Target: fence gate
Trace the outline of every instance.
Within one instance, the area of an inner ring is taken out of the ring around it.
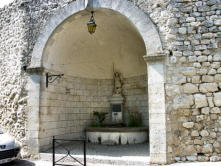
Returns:
[[[61,139],[55,139],[54,135],[53,137],[52,147],[53,153],[52,151],[53,155],[52,160],[53,166],[86,166],[86,139],[75,139],[71,140]],[[66,143],[70,143],[72,142],[79,142],[83,143],[82,150],[83,148],[83,161],[81,161],[75,157],[71,154],[71,150],[66,147],[65,144]],[[60,156],[60,157],[57,161],[56,158],[56,149],[57,149],[60,148],[63,150],[64,150],[64,156]],[[66,164],[65,165],[64,160],[68,158],[68,157],[74,161],[74,164],[71,163],[73,162],[67,162],[71,164]]]

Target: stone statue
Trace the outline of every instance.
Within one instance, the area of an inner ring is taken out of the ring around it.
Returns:
[[[114,87],[113,94],[116,95],[122,95],[122,89],[123,81],[121,77],[121,74],[118,72],[114,72]]]

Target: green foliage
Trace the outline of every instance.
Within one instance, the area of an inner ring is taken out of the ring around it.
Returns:
[[[106,114],[109,114],[106,112],[99,112],[95,111],[94,113],[93,111],[94,122],[92,123],[92,127],[102,127],[103,125],[103,123],[106,117]]]
[[[128,127],[141,127],[142,125],[142,119],[140,114],[138,113],[131,113],[130,115],[129,113],[129,118]]]

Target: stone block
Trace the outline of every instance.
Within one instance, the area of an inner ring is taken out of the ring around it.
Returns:
[[[199,136],[199,134],[198,130],[194,130],[191,132],[191,136],[195,136],[195,137]]]
[[[196,108],[198,108],[207,107],[208,105],[207,99],[205,95],[199,94],[195,94],[194,97],[195,104]]]
[[[209,70],[205,68],[201,68],[201,65],[199,65],[199,70],[198,68],[197,74],[202,75],[206,75],[208,71]],[[198,64],[200,64],[199,62]],[[195,66],[195,63],[194,64]]]
[[[181,34],[186,34],[187,32],[187,28],[186,27],[182,27],[178,29],[178,32]]]
[[[220,114],[221,112],[220,108],[218,107],[213,107],[212,109],[211,107],[210,113],[216,114]]]
[[[189,129],[194,127],[194,122],[184,122],[183,125],[183,127]]]
[[[199,115],[197,116],[196,117],[196,121],[199,122],[204,120],[205,119],[205,115]]]
[[[208,59],[208,57],[206,56],[198,56],[197,59],[198,62],[206,62]]]
[[[187,83],[183,85],[183,89],[184,93],[186,93],[190,94],[195,93],[199,91],[197,85],[191,84],[192,83]]]
[[[219,156],[211,156],[210,159],[211,162],[216,162],[221,160],[221,157]]]
[[[206,137],[209,136],[209,132],[206,130],[202,130],[200,133],[200,134],[202,137]]]
[[[196,69],[193,67],[184,67],[186,68],[182,68],[182,73],[186,76],[192,76],[196,75]]]
[[[216,138],[216,132],[210,132],[210,137],[212,138]]]
[[[204,153],[212,153],[213,151],[213,146],[211,144],[207,144],[203,146],[202,151]]]
[[[208,97],[209,108],[210,107],[214,107],[213,97]]]
[[[194,144],[197,145],[202,145],[203,143],[203,141],[198,139],[194,139]]]
[[[201,82],[201,79],[200,78],[202,77],[198,76],[192,76],[192,83],[196,84]]]
[[[221,19],[218,19],[214,21],[214,25],[219,26],[221,26]]]
[[[221,105],[221,92],[216,92],[218,93],[214,93],[214,102],[215,106],[220,107]]]
[[[197,160],[197,156],[187,156],[187,160],[190,161],[196,161]]]
[[[166,84],[165,88],[167,96],[173,96],[179,94],[180,94],[180,87],[181,86],[177,85]]]
[[[203,75],[202,78],[202,82],[214,82],[214,76],[207,75]]]
[[[182,75],[177,75],[179,76],[173,76],[172,79],[173,83],[178,84],[182,84],[187,82],[186,77]]]
[[[189,108],[194,104],[193,100],[193,96],[191,95],[187,95],[181,94],[183,95],[176,96],[173,101],[174,105],[173,103],[173,107],[176,109],[183,108]]]
[[[200,84],[199,90],[201,91],[199,92],[205,93],[218,91],[218,87],[217,83],[202,83],[204,84]]]
[[[213,62],[211,65],[212,68],[218,69],[220,66],[220,62]]]
[[[198,161],[203,162],[209,161],[209,157],[208,156],[204,156],[200,155],[198,157]]]
[[[201,111],[202,114],[208,115],[210,111],[209,107],[204,107],[206,108],[202,108]]]
[[[216,74],[216,70],[215,69],[211,69],[208,71],[208,75],[215,75]]]
[[[221,82],[221,74],[216,74],[215,77],[215,81],[217,82]]]
[[[217,114],[211,114],[210,117],[211,120],[216,120],[218,118]]]

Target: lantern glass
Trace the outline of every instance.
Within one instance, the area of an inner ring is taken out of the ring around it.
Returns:
[[[90,34],[91,34],[95,33],[96,27],[97,26],[94,20],[93,13],[94,13],[92,10],[91,15],[92,13],[90,21],[87,23],[88,30]]]
[[[93,22],[89,21],[88,24],[87,23],[89,33],[92,34],[94,33],[96,29],[96,25],[95,22]]]

